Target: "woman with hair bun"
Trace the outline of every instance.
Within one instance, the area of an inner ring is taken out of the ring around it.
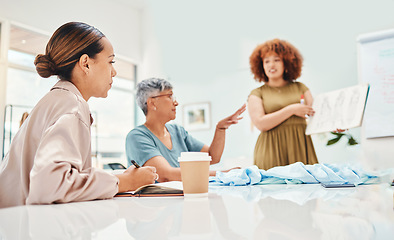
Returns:
[[[254,154],[254,163],[260,168],[265,170],[277,166],[282,166],[298,162],[302,162],[305,164],[313,164],[317,163],[317,159],[312,142],[311,137],[305,135],[306,125],[306,115],[312,116],[315,113],[311,106],[313,101],[312,95],[309,89],[301,82],[296,82],[296,79],[300,77],[302,67],[303,59],[297,48],[286,41],[278,39],[273,39],[262,44],[256,47],[250,57],[251,70],[255,80],[264,84],[250,93],[248,100],[248,109],[252,122],[261,132],[256,143]]]
[[[116,72],[113,66],[114,56],[113,47],[104,34],[97,29],[87,24],[79,22],[71,22],[63,25],[55,31],[47,45],[45,55],[39,54],[34,61],[39,75],[45,78],[55,75],[60,79],[47,94],[34,107],[14,138],[7,153],[0,166],[0,208],[28,204],[41,204],[60,203],[112,198],[116,193],[134,190],[143,185],[154,183],[158,176],[154,167],[129,168],[122,174],[116,176],[91,166],[91,132],[90,128],[93,121],[87,101],[92,97],[106,97],[111,87]]]

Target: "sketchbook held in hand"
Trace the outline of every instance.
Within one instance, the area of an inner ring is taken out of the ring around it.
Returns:
[[[360,84],[354,86],[320,94],[314,98],[312,107],[315,111],[314,115],[310,117],[306,130],[307,135],[313,134],[333,131],[336,129],[348,129],[361,126],[367,101],[369,90],[369,84]]]

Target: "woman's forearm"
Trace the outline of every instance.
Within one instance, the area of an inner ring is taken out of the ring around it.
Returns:
[[[258,117],[256,117],[252,120],[254,125],[261,131],[267,131],[277,126],[289,118],[294,114],[292,109],[292,105],[289,105],[275,112]]]
[[[171,167],[170,169],[166,169],[165,171],[158,171],[159,177],[158,181],[160,182],[177,181],[181,181],[181,171],[180,167],[178,168]]]
[[[212,161],[211,164],[214,164],[219,163],[224,150],[225,142],[226,129],[218,128],[218,126],[217,125],[215,132],[214,137],[208,151],[210,156],[212,157]]]

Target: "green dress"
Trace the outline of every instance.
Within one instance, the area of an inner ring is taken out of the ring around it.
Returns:
[[[297,162],[302,162],[305,164],[314,164],[318,162],[311,137],[305,134],[306,126],[306,122],[303,118],[293,115],[282,123],[268,131],[262,131],[257,140],[254,152],[254,164],[260,168],[266,170],[276,166],[282,166],[291,164]],[[272,113],[281,109],[288,105],[295,103],[300,103],[301,95],[305,93],[308,89],[303,83],[297,82],[292,82],[282,87],[272,87],[264,85],[251,91],[251,95],[255,95],[263,100],[263,106],[266,114]]]

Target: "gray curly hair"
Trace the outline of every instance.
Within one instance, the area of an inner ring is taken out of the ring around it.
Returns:
[[[147,100],[148,98],[158,94],[163,91],[173,89],[172,85],[167,81],[163,79],[157,78],[150,78],[145,80],[144,80],[137,84],[137,88],[136,99],[138,105],[141,109],[146,117],[147,114]]]

